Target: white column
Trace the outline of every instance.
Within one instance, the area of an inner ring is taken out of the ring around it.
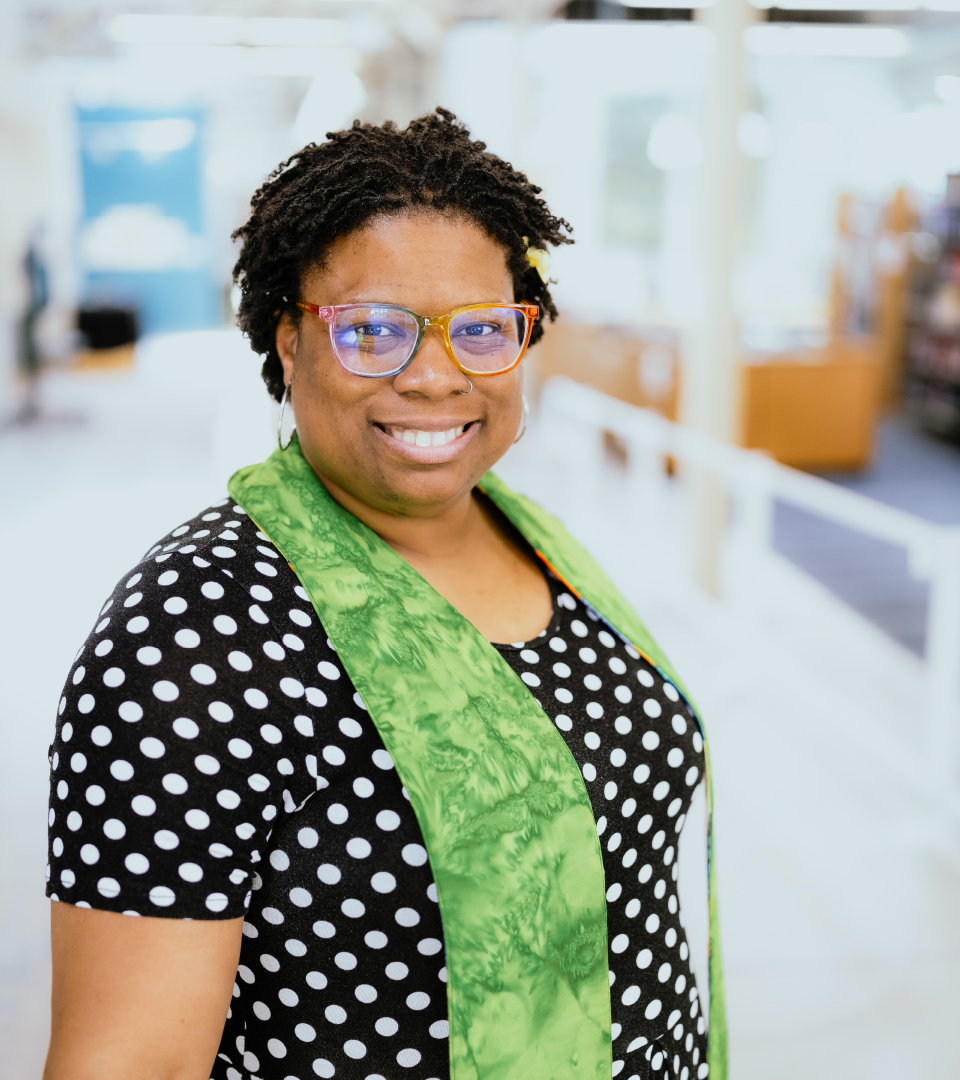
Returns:
[[[745,162],[737,144],[737,123],[747,104],[744,31],[758,14],[746,0],[718,0],[714,6],[702,10],[702,22],[714,33],[715,45],[703,112],[704,152],[700,203],[702,310],[684,359],[681,422],[706,433],[731,442],[736,438],[738,418],[737,367],[739,348],[739,331],[733,288],[743,214]],[[718,557],[728,511],[726,495],[713,475],[698,470],[689,476],[693,503],[693,573],[699,584],[717,593]]]

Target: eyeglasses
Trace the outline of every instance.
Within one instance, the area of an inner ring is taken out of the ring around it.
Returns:
[[[299,300],[296,307],[325,321],[329,328],[331,344],[339,363],[346,371],[364,377],[380,377],[397,375],[410,364],[419,349],[428,325],[440,328],[446,350],[457,367],[465,374],[477,376],[503,374],[516,367],[525,353],[539,308],[534,304],[479,304],[462,307],[442,316],[423,316],[403,307],[386,304],[359,304],[322,307]]]

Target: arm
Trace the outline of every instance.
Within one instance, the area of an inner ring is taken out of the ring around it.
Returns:
[[[52,911],[53,988],[51,1041],[43,1080],[208,1080],[229,1006],[240,950],[242,917],[226,920],[184,920],[129,916],[53,902]]]

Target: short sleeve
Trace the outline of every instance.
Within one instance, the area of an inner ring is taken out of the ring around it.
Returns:
[[[256,864],[279,815],[292,812],[326,782],[318,777],[314,718],[327,699],[297,668],[297,649],[287,645],[264,611],[269,590],[262,585],[247,586],[213,560],[185,555],[167,562],[148,558],[118,584],[74,662],[60,701],[55,742],[51,748],[48,895],[57,900],[103,909],[163,917],[228,919],[245,914]]]

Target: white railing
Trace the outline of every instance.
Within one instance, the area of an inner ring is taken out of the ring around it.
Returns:
[[[663,460],[669,456],[681,464],[709,471],[720,479],[734,503],[737,542],[759,562],[772,554],[774,502],[778,500],[907,550],[911,573],[930,582],[924,663],[925,725],[922,759],[914,773],[927,791],[944,797],[955,810],[960,809],[960,793],[956,786],[960,736],[960,527],[937,525],[824,480],[778,464],[760,452],[746,450],[669,421],[651,411],[630,405],[561,376],[547,382],[540,400],[540,424],[542,437],[582,473],[573,483],[581,491],[597,480],[591,473],[600,460],[603,432],[610,432],[627,448],[630,470],[647,496],[662,497]],[[904,746],[904,757],[916,757],[916,751]]]

